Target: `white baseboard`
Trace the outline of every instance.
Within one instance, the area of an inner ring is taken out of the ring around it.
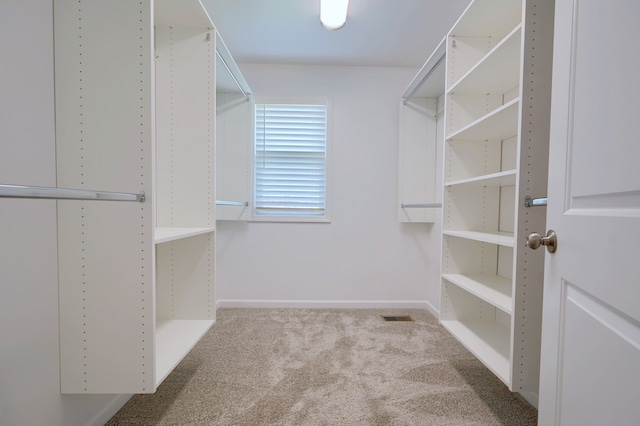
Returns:
[[[426,301],[385,301],[353,300],[259,300],[237,299],[221,299],[216,302],[216,308],[295,308],[318,309],[425,309],[434,312],[433,306]]]
[[[518,391],[522,397],[534,407],[537,409],[538,407],[539,397],[538,393],[532,392],[524,392]]]
[[[133,395],[131,394],[123,394],[121,395],[117,395],[113,398],[111,402],[109,403],[93,417],[90,421],[86,423],[86,426],[103,426],[126,404]]]
[[[424,301],[425,305],[425,307],[435,318],[439,318],[439,309],[438,309],[432,304],[428,301]]]

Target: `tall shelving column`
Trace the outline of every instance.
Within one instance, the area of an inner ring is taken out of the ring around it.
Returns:
[[[199,0],[113,0],[109,2],[58,0],[54,1],[57,172],[59,186],[121,192],[145,192],[147,200],[143,204],[76,201],[58,202],[61,393],[152,393],[215,321],[215,30]]]
[[[537,229],[544,229],[545,211],[524,208],[525,195],[546,193],[547,175],[550,80],[553,25],[553,2],[520,0],[474,0],[452,29],[447,39],[447,75],[446,92],[442,280],[440,314],[441,323],[512,390],[521,393],[532,405],[537,405],[542,298],[543,254],[527,250],[523,244],[525,236]]]
[[[442,140],[442,122],[443,98],[445,82],[445,40],[443,40],[434,51],[403,93],[399,111],[399,134],[398,221],[402,223],[430,223],[439,222],[440,212],[440,190],[436,189],[439,150]]]
[[[183,2],[172,0],[155,0],[155,102],[156,228],[155,232],[156,268],[155,380],[158,385],[215,322],[215,140],[216,32],[206,12],[198,0]]]

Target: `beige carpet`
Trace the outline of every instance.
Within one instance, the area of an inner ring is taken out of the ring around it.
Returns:
[[[108,425],[459,425],[536,425],[537,411],[516,394],[512,394],[502,383],[441,327],[433,316],[422,310],[387,311],[369,310],[242,309],[220,309],[218,320],[211,330],[170,375],[154,394],[134,396],[110,421]],[[383,322],[380,315],[411,315],[415,322]]]

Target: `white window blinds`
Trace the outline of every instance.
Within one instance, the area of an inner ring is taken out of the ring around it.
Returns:
[[[255,215],[260,216],[324,216],[326,195],[327,109],[326,104],[256,104],[255,155]]]

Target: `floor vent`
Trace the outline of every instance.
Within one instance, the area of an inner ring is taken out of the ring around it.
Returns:
[[[384,316],[383,314],[382,319],[383,317],[384,321],[389,321],[393,322],[395,321],[400,322],[415,321],[410,317],[412,316]]]

